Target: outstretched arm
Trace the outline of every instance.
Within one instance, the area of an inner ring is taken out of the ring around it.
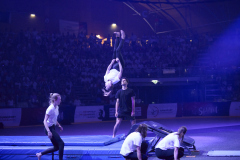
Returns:
[[[103,89],[102,89],[104,97],[105,96],[109,96],[110,95],[112,91],[110,91],[108,92]]]
[[[123,71],[122,65],[119,59],[117,57],[116,60],[117,61],[119,65],[119,69],[120,71],[119,72],[121,73],[118,74],[118,78],[121,79]]]
[[[113,59],[107,68],[105,75],[106,75],[111,71],[109,70],[113,67],[112,66],[115,61],[115,59]]]

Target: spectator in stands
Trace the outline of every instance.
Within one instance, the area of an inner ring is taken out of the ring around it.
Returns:
[[[8,99],[7,103],[8,107],[14,107],[14,103],[13,96],[10,96]]]
[[[74,106],[80,106],[81,105],[81,101],[79,96],[77,96],[73,103]]]
[[[14,92],[17,94],[7,94],[8,95],[16,95],[13,98],[16,103],[28,101],[31,94],[28,90],[38,90],[37,97],[41,105],[46,99],[44,93],[54,90],[60,92],[58,86],[62,86],[69,85],[72,93],[74,92],[76,85],[82,87],[83,92],[92,96],[92,100],[87,103],[83,100],[84,104],[89,105],[92,103],[98,104],[99,94],[96,90],[102,92],[100,88],[104,85],[102,81],[99,82],[105,69],[105,59],[112,52],[113,48],[111,45],[102,45],[101,43],[90,45],[91,38],[87,39],[86,33],[80,31],[78,38],[71,34],[52,33],[46,32],[40,32],[35,29],[32,30],[28,29],[26,31],[14,32],[10,30],[6,30],[0,33],[0,62],[1,68],[0,75],[0,81],[2,85],[0,88],[0,95],[6,95],[6,92]],[[207,74],[208,66],[197,67],[196,71],[191,69],[193,64],[198,56],[198,52],[204,52],[203,48],[208,48],[214,39],[212,35],[208,34],[207,36],[195,35],[191,42],[186,37],[182,36],[177,37],[170,34],[160,34],[157,36],[143,36],[140,40],[142,47],[134,35],[136,42],[134,46],[130,45],[132,40],[131,34],[128,39],[126,34],[123,48],[125,52],[122,52],[123,57],[128,57],[125,62],[126,66],[124,69],[125,76],[133,78],[137,77],[141,78],[165,76],[171,75],[162,75],[162,69],[174,68],[178,68],[178,76],[190,76],[202,74]],[[223,66],[222,60],[224,60],[222,52],[228,52],[226,49],[219,49],[214,56],[209,55],[214,64],[212,72],[217,70],[220,72],[228,66]],[[232,90],[228,92],[228,83],[223,84],[225,89],[223,91],[223,97],[229,99],[239,97],[239,90],[236,90],[237,87],[232,86]],[[237,54],[239,49],[229,51],[229,52]],[[1,101],[7,106],[7,98]],[[110,43],[111,36],[109,34],[108,41]],[[220,83],[226,80],[222,77]],[[65,88],[62,93],[62,101],[64,98],[63,93]],[[231,96],[236,91],[236,96]],[[74,98],[70,96],[72,103]],[[92,39],[96,37],[93,34]],[[70,84],[67,79],[71,80]],[[112,39],[114,43],[114,35]],[[100,102],[108,102],[102,100]],[[227,72],[232,74],[234,72]],[[187,72],[184,72],[185,68]]]
[[[135,46],[137,40],[137,36],[136,35],[132,33],[131,38],[131,45],[134,46]]]

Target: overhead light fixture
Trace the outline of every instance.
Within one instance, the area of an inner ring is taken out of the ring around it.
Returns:
[[[160,81],[156,80],[152,80],[151,82],[155,84],[156,84]]]
[[[30,14],[31,19],[32,18],[35,18],[37,16],[34,14]]]
[[[111,28],[114,29],[117,27],[116,23],[112,23]]]

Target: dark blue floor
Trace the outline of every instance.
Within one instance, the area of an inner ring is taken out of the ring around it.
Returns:
[[[70,136],[61,136],[61,137],[65,144],[65,146],[104,146],[109,145],[113,143],[115,143],[124,139],[125,134],[119,134],[121,135],[117,135],[115,138],[111,138],[113,137],[109,135],[99,135],[101,136],[96,135],[96,136],[92,135],[88,135]],[[52,146],[52,144],[48,137],[46,136],[1,136],[0,139],[0,146]]]
[[[172,130],[176,131],[179,127],[184,125],[188,128],[187,135],[195,140],[195,146],[199,152],[192,153],[194,157],[184,157],[181,159],[208,160],[229,160],[227,159],[235,160],[239,160],[240,157],[211,157],[207,156],[208,151],[215,150],[240,150],[240,144],[239,146],[240,138],[239,134],[240,128],[240,117],[191,117],[187,118],[159,119],[150,120],[163,124]],[[102,160],[109,159],[120,160],[124,159],[118,154],[123,141],[122,141],[106,146],[65,146],[64,159],[83,159]],[[64,126],[64,131],[59,133],[65,141],[69,138],[69,144],[74,141],[70,140],[81,135],[85,135],[92,138],[93,142],[95,137],[90,135],[97,135],[103,138],[111,138],[113,127],[115,123],[113,120],[112,122],[85,123],[68,125]],[[1,146],[0,151],[0,159],[9,160],[17,159],[36,160],[35,153],[45,149],[49,146],[21,146]],[[43,125],[39,126],[15,127],[0,130],[0,139],[4,136],[37,136],[36,142],[41,143],[38,141],[45,141],[43,143],[49,144],[48,140],[43,131]],[[119,129],[118,134],[127,134],[130,128],[130,121],[123,121]],[[34,137],[25,137],[25,142],[33,142]],[[47,159],[51,160],[51,155],[47,156],[42,156],[42,160]],[[3,150],[5,150],[9,149],[9,155],[3,155]],[[155,135],[151,133],[148,133],[149,138]],[[155,157],[151,157],[148,159],[153,160],[158,159]],[[59,159],[56,155],[54,159]]]

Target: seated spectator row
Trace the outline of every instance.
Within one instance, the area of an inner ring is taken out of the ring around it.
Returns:
[[[47,103],[48,93],[53,92],[57,92],[61,93],[63,103],[68,103],[83,104],[87,105],[93,103],[98,104],[109,103],[102,96],[101,88],[104,86],[103,77],[107,67],[111,60],[115,37],[108,35],[107,40],[103,41],[92,34],[88,36],[81,32],[77,36],[68,34],[65,35],[56,33],[40,32],[34,30],[32,31],[20,31],[19,33],[8,31],[0,32],[0,63],[1,67],[0,88],[0,101],[2,105],[15,106],[20,102],[27,102],[29,107],[42,106],[43,101]],[[159,77],[163,76],[162,69],[174,68],[178,76],[194,76],[203,70],[200,68],[194,69],[194,64],[197,58],[199,51],[211,44],[212,38],[206,35],[199,35],[191,39],[184,37],[175,37],[170,35],[156,36],[144,36],[139,40],[133,33],[130,38],[126,37],[122,53],[125,63],[124,76],[131,77]],[[113,102],[114,97],[112,96],[109,101]],[[81,97],[87,97],[85,102]],[[187,67],[190,72],[185,72]]]

